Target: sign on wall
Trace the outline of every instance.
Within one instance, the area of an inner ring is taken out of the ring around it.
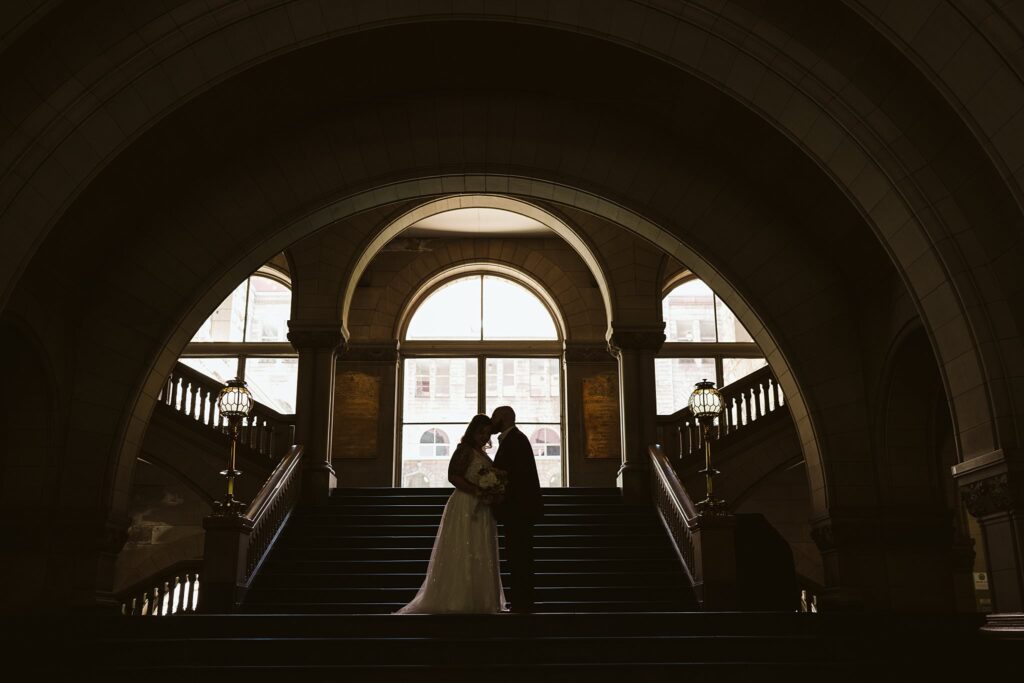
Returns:
[[[332,458],[376,458],[378,454],[381,380],[379,376],[358,371],[340,371],[336,374],[334,396],[334,418],[332,448]]]
[[[609,372],[583,378],[582,385],[583,426],[586,458],[608,458],[621,459],[621,450],[618,384],[617,373]]]

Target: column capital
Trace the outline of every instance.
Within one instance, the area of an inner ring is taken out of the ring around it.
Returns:
[[[571,363],[591,363],[616,362],[607,343],[589,342],[565,342],[565,361]]]
[[[343,346],[346,341],[340,325],[309,325],[295,322],[290,320],[287,338],[297,350],[336,350]]]
[[[612,324],[612,332],[608,339],[609,349],[615,356],[621,350],[634,351],[645,351],[656,352],[660,350],[666,339],[664,332],[665,326],[664,322],[650,324],[636,325],[626,325]]]
[[[977,518],[1024,509],[1024,466],[1019,460],[1007,457],[1003,450],[998,450],[963,461],[952,468],[953,475],[959,486],[962,500],[965,506],[972,515]]]
[[[394,341],[374,343],[348,343],[339,351],[338,360],[349,362],[396,362],[399,358],[398,343]]]

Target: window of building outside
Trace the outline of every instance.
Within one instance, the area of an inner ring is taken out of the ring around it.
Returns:
[[[282,351],[281,343],[287,343],[287,326],[291,305],[291,290],[277,279],[257,274],[246,279],[220,304],[198,330],[179,361],[222,383],[239,376],[245,380],[256,401],[282,414],[293,414],[295,409],[298,357],[293,350]]]
[[[663,299],[663,318],[666,324],[666,342],[655,361],[657,411],[663,415],[671,414],[685,407],[696,383],[706,379],[715,382],[717,387],[728,385],[767,365],[766,361],[750,335],[733,313],[703,281],[694,278],[687,280],[670,291]]]
[[[401,485],[405,487],[448,487],[447,470],[449,459],[473,414],[490,413],[499,405],[511,405],[517,412],[517,424],[533,445],[542,486],[562,486],[563,468],[560,338],[552,314],[536,294],[521,284],[497,275],[471,275],[456,278],[435,289],[419,303],[406,326],[402,364]],[[487,452],[493,458],[498,445],[495,435]],[[532,342],[529,355],[523,353],[522,342]]]

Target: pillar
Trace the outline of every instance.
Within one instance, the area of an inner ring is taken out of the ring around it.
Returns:
[[[607,342],[567,342],[565,346],[564,363],[566,395],[566,460],[569,486],[596,487],[613,487],[622,461],[617,359],[610,354]]]
[[[618,359],[622,454],[622,464],[618,472],[617,483],[627,501],[644,502],[650,499],[649,482],[648,445],[657,441],[656,426],[657,407],[654,358],[666,339],[663,322],[635,325],[612,324],[612,333],[609,339],[610,350]]]
[[[304,447],[301,503],[308,505],[321,505],[326,503],[337,484],[337,479],[331,463],[331,444],[333,424],[333,405],[336,355],[344,340],[340,325],[306,325],[289,321],[288,339],[296,349],[299,357],[297,387],[295,440]]]
[[[969,513],[977,519],[982,534],[993,612],[987,618],[986,630],[1003,635],[1024,635],[1024,462],[1006,456],[1003,449],[967,460],[953,467],[953,474],[959,486],[962,500]]]

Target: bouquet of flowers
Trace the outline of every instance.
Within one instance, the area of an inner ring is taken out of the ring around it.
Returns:
[[[507,485],[507,474],[505,471],[492,466],[486,466],[480,470],[477,485],[481,490],[479,497],[481,501],[489,504],[493,504],[500,501],[504,496]]]

